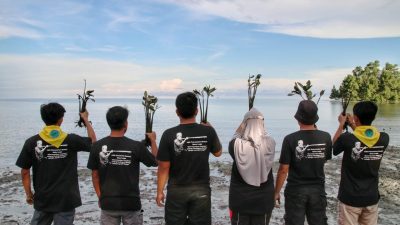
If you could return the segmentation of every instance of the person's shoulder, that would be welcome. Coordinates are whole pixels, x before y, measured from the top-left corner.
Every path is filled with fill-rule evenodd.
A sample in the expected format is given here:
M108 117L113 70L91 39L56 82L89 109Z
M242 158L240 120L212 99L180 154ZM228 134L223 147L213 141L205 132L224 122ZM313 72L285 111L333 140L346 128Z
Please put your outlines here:
M323 130L316 130L316 132L320 134L330 138L331 137L330 133L327 132Z
M266 135L268 136L265 136L265 138L267 142L272 144L276 144L276 142L274 138L270 136Z
M385 132L380 132L380 139L384 141L385 142L389 142L389 135Z
M36 134L26 139L25 142L27 143L36 142L39 138L40 140L40 138L39 134Z

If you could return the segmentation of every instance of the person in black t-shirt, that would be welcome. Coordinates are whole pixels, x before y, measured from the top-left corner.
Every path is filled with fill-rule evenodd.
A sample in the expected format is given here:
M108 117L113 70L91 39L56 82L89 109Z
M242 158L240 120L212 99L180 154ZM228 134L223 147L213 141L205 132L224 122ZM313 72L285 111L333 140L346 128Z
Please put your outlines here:
M341 178L338 195L339 202L338 225L350 224L373 225L377 224L378 216L378 202L380 197L378 188L379 178L378 173L382 157L389 143L389 138L388 134L378 131L375 127L371 125L376 115L378 108L375 103L369 101L365 101L354 104L353 111L353 115L338 115L339 126L333 138L333 154L337 155L343 152L341 174ZM343 126L347 120L354 131L353 133L343 133Z
M267 135L264 126L264 116L255 108L253 108L245 114L243 121L238 128L233 138L229 144L229 152L233 159L232 171L229 192L229 207L231 211L231 224L252 225L268 225L274 205L274 185L272 169L275 151L275 142L273 138Z
M73 224L75 212L75 208L81 205L81 201L78 182L77 167L77 151L83 151L90 152L90 147L92 142L96 141L96 135L88 119L88 112L80 113L86 127L89 138L81 137L74 134L68 134L62 131L60 127L63 121L65 110L63 106L57 103L49 103L41 106L40 111L42 119L46 125L39 134L33 136L26 140L22 150L15 164L21 168L22 180L26 196L27 203L34 206L35 211L31 223L32 225L45 224L51 224L54 220L54 224L69 225ZM35 192L33 193L31 189L31 183L30 168L32 168L33 176L33 187Z
M317 113L318 109L316 104L310 100L302 100L299 104L295 117L299 124L300 130L286 136L283 141L280 159L280 165L277 176L275 195L277 207L280 205L280 191L287 177L287 182L284 193L285 197L285 214L284 219L286 225L303 225L306 217L309 225L327 225L326 209L327 203L326 199L324 165L327 160L331 159L332 155L332 145L331 136L326 132L316 129L315 124L319 118Z
M143 216L140 195L139 184L140 162L148 166L158 166L155 157L157 153L156 133L145 133L150 140L151 146L151 154L147 149L143 143L124 137L128 127L128 110L120 106L116 106L109 109L106 115L107 122L111 130L110 135L94 143L89 157L88 168L92 170L92 179L94 188L99 200L99 205L101 209L101 225L118 225L122 222L125 225L136 225L143 224Z
M196 124L196 116L198 111L197 106L197 98L194 93L186 92L177 96L176 101L176 112L180 120L180 124L178 126L168 129L164 132L160 141L159 150L157 157L159 161L157 187L157 194L156 201L159 206L163 206L164 200L164 188L168 180L167 197L165 207L165 220L167 225L182 225L186 223L193 225L211 225L211 195L209 169L209 155L211 153L218 158L222 153L222 148L218 137L214 129L208 124Z

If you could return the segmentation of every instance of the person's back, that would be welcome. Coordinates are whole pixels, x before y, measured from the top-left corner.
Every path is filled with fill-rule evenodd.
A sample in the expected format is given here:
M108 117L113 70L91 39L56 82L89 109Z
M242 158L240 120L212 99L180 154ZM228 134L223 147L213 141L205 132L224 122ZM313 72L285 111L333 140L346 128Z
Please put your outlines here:
M157 203L160 207L164 201L164 188L168 180L168 191L165 208L165 219L167 225L182 225L186 223L191 224L206 225L211 223L211 198L208 155L211 153L216 156L220 156L222 151L220 142L215 131L211 126L198 124L196 123L197 107L197 98L193 93L188 92L178 95L176 100L177 114L180 119L180 125L169 129L164 132L160 141L159 150L157 157L159 161L157 188Z
M67 134L61 130L60 125L62 124L65 111L64 107L57 103L51 103L41 106L41 117L46 125L40 133L31 137L26 141L19 157L16 163L21 169L23 183L27 198L28 205L33 203L35 210L31 224L54 223L72 224L74 220L75 208L81 205L81 201L78 182L77 165L77 151L90 151L91 142L96 141L96 137L89 121L87 112L81 114L88 132L89 139L73 134ZM31 166L33 171L33 185L35 193L32 193L30 185L30 170Z
M300 126L300 130L286 136L283 141L280 159L280 166L277 178L275 194L275 199L280 203L280 191L287 176L287 182L284 193L285 197L285 215L284 217L286 225L299 224L304 224L306 216L309 225L322 225L327 224L325 182L324 165L327 160L331 159L332 153L332 144L330 134L323 131L317 130L315 124L319 118L317 114L318 109L315 103L310 100L305 100L300 103L295 116Z
M152 153L149 152L143 143L128 138L124 136L128 126L127 120L128 116L128 110L120 106L116 106L109 109L107 113L107 121L111 129L110 135L98 141L93 144L88 163L88 168L92 170L92 177L95 190L99 198L99 205L101 209L101 224L108 225L119 225L121 222L126 225L131 224L142 224L143 220L142 209L140 197L139 182L140 164L141 162L147 166L158 166L155 157L157 151L157 147L155 141L155 133L146 134L151 141Z
M388 134L379 131L371 125L377 113L377 107L375 103L367 101L368 102L360 102L355 105L353 109L354 117L350 115L345 116L339 115L339 127L333 139L334 143L333 152L335 156L343 152L341 178L338 195L339 203L339 224L359 223L363 225L372 224L377 224L378 214L378 202L380 197L378 188L379 174L378 175L381 160L389 142L389 138ZM355 132L342 134L343 126L347 119Z
M274 182L272 169L275 151L275 142L273 138L267 135L264 126L264 116L257 109L253 108L245 114L243 121L237 129L233 138L229 144L229 152L233 160L230 185L229 190L229 206L231 218L231 224L254 225L268 225L274 205Z

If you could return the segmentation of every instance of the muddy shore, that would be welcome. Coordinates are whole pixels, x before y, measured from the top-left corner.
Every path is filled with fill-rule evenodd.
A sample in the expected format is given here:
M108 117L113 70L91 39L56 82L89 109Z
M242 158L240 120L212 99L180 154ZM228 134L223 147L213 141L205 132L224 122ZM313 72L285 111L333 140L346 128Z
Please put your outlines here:
M389 147L385 153L380 170L380 181L379 185L381 197L379 204L379 219L378 224L389 225L400 224L400 173L398 172L400 169L400 148ZM33 208L25 203L25 198L20 178L20 173L10 171L0 174L0 224L5 225L28 224L33 212ZM213 224L218 225L229 225L228 202L228 195L231 165L231 161L220 161L211 163L212 207ZM97 199L93 190L90 175L90 171L83 168L79 170L79 182L83 205L76 209L76 213L75 224L80 225L99 224L100 211L97 205ZM149 225L162 225L164 210L156 206L155 202L156 184L156 169L145 169L143 168L141 172L140 188L142 201L144 212L144 224ZM326 189L328 201L327 213L329 224L336 224L337 214L337 201L336 197L340 178L340 171L341 157L336 157L325 165L326 180ZM281 207L280 209L274 209L270 224L283 224L283 217L284 211ZM276 174L278 163L274 164L274 176Z

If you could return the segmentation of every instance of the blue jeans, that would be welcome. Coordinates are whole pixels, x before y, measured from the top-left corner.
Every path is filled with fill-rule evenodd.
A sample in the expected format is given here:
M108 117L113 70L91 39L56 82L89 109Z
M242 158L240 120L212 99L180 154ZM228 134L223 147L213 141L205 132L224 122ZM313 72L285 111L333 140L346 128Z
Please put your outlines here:
M73 225L75 213L75 209L70 211L64 212L60 212L54 213L46 212L35 210L30 224L33 225L51 225L52 222L54 222L54 225Z
M310 188L304 189L303 188L295 191L289 191L285 190L285 215L284 217L285 221L285 225L304 225L305 217L307 217L307 221L309 225L327 225L326 207L327 205L326 195L325 192L317 189Z
M165 215L166 225L211 225L211 190L209 186L201 186L191 185L182 187L178 186L168 187L166 200L165 211Z

